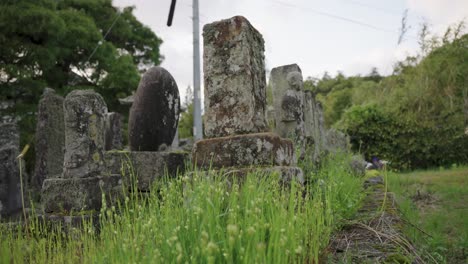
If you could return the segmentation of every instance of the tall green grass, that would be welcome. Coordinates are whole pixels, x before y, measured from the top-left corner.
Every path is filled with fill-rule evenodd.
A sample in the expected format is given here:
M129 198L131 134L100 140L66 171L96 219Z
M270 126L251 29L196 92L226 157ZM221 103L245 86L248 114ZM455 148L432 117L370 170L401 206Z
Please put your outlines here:
M348 166L349 158L343 154L325 160L319 170L306 163L302 164L308 183L305 187L295 183L285 186L279 185L277 175L259 178L255 173L249 175L241 185L236 183L230 184L220 176L206 177L204 173L193 171L176 179L166 179L156 184L152 192L146 196L135 193L129 195L119 204L112 206L105 205L101 210L99 228L87 221L82 229L73 229L65 234L59 227L49 229L34 220L27 235L19 228L15 231L0 229L0 263L301 263L308 262L318 263L324 248L328 245L331 233L340 225L342 219L350 216L355 212L361 197L361 179L352 176Z
M405 220L410 223L405 230L407 234L420 250L429 263L467 263L468 257L468 217L466 202L468 195L468 167L460 167L447 170L430 170L405 173L390 173L388 178L390 190L396 193L399 206Z

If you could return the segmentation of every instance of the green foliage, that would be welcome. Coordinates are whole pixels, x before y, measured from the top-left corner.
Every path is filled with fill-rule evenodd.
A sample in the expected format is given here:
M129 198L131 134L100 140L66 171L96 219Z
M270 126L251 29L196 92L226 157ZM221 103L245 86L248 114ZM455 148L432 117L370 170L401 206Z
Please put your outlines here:
M147 27L141 24L132 13L133 8L126 8L120 11L112 5L112 0L64 0L60 1L48 0L8 0L2 2L0 8L0 101L14 101L14 107L7 109L0 109L2 115L10 114L16 116L19 120L22 144L33 143L35 127L35 114L40 96L45 87L54 88L58 94L65 95L73 89L93 89L102 94L111 112L119 109L118 99L130 95L137 87L139 80L139 72L161 62L159 51L161 40Z
M193 138L193 129L194 119L193 114L194 110L193 103L193 93L189 85L186 90L185 102L184 103L181 108L181 114L178 127L179 131L179 138Z
M317 92L317 99L323 103L326 124L340 129L350 134L354 149L362 152L368 157L375 155L392 161L393 166L400 169L417 168L424 168L455 163L466 163L467 158L468 138L464 131L468 126L468 48L468 34L463 35L463 22L449 29L442 39L428 35L427 27L421 34L421 53L416 56L411 56L400 62L395 66L393 74L387 77L381 77L375 68L366 76L345 77L341 74L331 78L327 73L321 80L312 80L305 86Z
M454 167L448 170L442 169L427 171L417 171L402 174L390 173L388 179L390 190L395 193L403 217L411 225L406 225L405 232L407 236L415 245L427 263L466 263L468 256L466 250L468 246L468 219L463 205L468 194L468 167Z

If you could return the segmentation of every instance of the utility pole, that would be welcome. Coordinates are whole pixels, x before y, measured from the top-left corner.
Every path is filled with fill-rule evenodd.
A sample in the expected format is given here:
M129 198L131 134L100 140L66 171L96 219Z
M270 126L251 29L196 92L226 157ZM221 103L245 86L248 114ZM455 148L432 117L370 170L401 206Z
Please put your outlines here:
M194 122L193 126L194 138L195 141L203 139L203 132L201 111L201 107L200 76L200 54L199 31L199 9L198 0L193 0L192 8L193 8L193 63L193 70L194 92L194 101L193 103L194 107L193 118Z

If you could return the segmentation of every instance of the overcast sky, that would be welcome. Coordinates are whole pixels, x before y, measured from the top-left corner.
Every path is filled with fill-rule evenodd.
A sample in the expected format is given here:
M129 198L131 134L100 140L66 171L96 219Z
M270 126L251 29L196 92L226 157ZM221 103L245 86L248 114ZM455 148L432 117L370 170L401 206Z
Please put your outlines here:
M321 77L325 71L334 74L339 70L348 76L358 74L364 75L370 72L372 67L377 67L381 74L389 74L394 63L417 50L417 34L422 22L428 22L433 32L443 32L450 25L468 18L468 0L200 0L200 34L204 24L238 15L245 16L258 31L262 33L265 40L265 54L267 71L275 67L287 64L296 63L301 67L304 77ZM175 77L183 100L187 86L193 86L192 45L192 0L177 0L173 24L170 28L166 26L168 13L171 0L113 0L117 7L136 6L134 14L142 23L150 27L163 41L161 49L164 59L162 65ZM408 9L408 24L410 28L401 44L397 45L401 23L401 19L405 9ZM203 52L203 42L200 38L201 52Z

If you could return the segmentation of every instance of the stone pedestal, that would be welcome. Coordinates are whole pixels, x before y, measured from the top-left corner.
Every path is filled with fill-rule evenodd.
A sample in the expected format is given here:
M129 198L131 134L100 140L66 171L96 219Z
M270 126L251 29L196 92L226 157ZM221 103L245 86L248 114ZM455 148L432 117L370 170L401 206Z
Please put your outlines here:
M45 212L65 212L85 210L99 210L101 206L102 194L107 195L108 200L116 197L122 189L120 176L105 176L104 146L105 142L105 120L107 112L107 107L102 97L98 94L91 90L74 90L64 99L65 133L65 145L64 168L63 173L45 180L42 187L42 198Z
M129 152L117 151L110 151L105 154L105 159L107 166L107 173L113 175L122 175L122 180L126 186L130 186L132 183L132 177L136 177L137 182L136 186L139 191L149 191L154 182L165 177L175 178L178 173L183 173L185 170L185 161L189 153L181 152L137 152L133 151Z
M192 152L192 161L194 165L210 174L214 169L214 173L222 173L228 178L242 179L251 172L258 176L263 175L267 176L278 175L279 179L283 181L298 180L303 183L302 170L294 167L295 163L294 147L291 140L284 139L273 133L267 133L268 128L265 116L266 106L266 85L264 65L264 43L262 35L243 17L238 16L206 25L203 30L204 40L205 121L205 134L208 138L195 143Z

